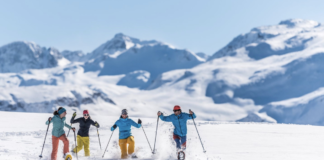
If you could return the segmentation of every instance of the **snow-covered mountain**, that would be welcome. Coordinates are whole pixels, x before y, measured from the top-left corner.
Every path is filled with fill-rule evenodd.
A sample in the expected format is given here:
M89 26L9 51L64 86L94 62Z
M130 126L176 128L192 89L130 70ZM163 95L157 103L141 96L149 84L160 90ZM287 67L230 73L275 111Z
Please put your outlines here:
M245 54L254 59L261 59L269 56L276 55L281 55L293 52L301 51L307 47L309 41L313 40L313 35L317 32L321 32L323 27L320 23L313 21L309 20L297 19L290 19L288 20L282 21L277 25L265 26L254 28L249 32L245 34L242 34L233 39L230 43L220 50L215 53L210 59L218 58L226 56L236 56L240 54L240 53ZM241 51L244 50L244 53Z
M324 93L316 91L324 86L324 27L317 22L297 19L281 21L278 25L260 27L253 29L249 33L239 36L221 50L215 53L209 61L193 68L181 71L172 71L164 73L156 82L159 87L177 88L191 92L191 94L205 95L212 98L216 104L237 104L241 107L250 105L249 111L247 116L262 113L274 118L277 122L292 123L297 123L324 124L322 104L321 97ZM317 96L309 98L305 100L305 96L316 93ZM265 106L262 110L258 110L257 106L261 107ZM293 100L293 104L289 103Z
M65 50L61 52L62 56L69 60L71 62L82 62L87 60L86 57L86 55L81 51L73 51Z
M167 44L156 41L143 41L118 33L114 38L103 44L91 53L85 55L67 51L63 53L62 59L79 62L40 68L24 67L28 71L20 73L0 73L0 88L4 91L0 93L0 110L43 112L50 112L58 105L67 106L71 109L88 109L98 114L118 114L122 108L129 108L135 115L155 117L157 109L167 113L173 105L177 104L184 107L184 110L192 109L198 114L198 118L206 120L275 122L324 125L324 118L320 115L324 114L323 104L324 72L324 26L315 21L296 19L284 20L277 25L257 27L245 34L240 35L206 61L207 56L201 53L193 53L189 51L177 49ZM24 62L18 61L19 65Z
M199 52L195 54L206 61L211 57L211 56L207 54L202 52Z
M15 72L19 72L28 69L39 69L55 67L59 65L63 65L69 62L62 56L58 50L54 48L49 48L41 47L35 44L36 43L20 41L18 42L14 42L0 47L0 73Z
M160 42L152 40L153 41L142 41L138 39L127 36L123 34L116 34L113 39L110 40L100 46L91 53L88 57L89 61L85 63L84 67L86 72L89 71L100 71L98 76L109 75L116 75L125 74L130 75L134 72L144 71L149 73L148 78L150 79L145 82L151 83L149 82L156 77L160 74L167 71L178 69L191 68L195 66L204 62L205 60L194 53L186 50L177 49L167 44ZM144 83L139 86L139 83L132 83L130 82L126 84L123 82L120 83L130 87L141 87L147 83Z

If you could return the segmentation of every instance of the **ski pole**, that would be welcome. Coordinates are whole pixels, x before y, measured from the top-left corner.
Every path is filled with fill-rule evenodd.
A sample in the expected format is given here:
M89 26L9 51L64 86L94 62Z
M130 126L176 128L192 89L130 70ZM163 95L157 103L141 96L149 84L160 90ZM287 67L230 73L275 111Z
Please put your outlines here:
M201 139L197 128L194 120L193 115L190 116L192 117L196 130L198 135L203 149L203 152L206 153L206 150L205 150ZM191 110L192 109L188 110L191 111Z
M110 142L112 136L114 132L115 131L113 131L110 137L107 145L103 155L102 158L103 158L107 149Z
M74 136L75 144L76 148L75 146L77 159L78 160L78 153L77 155L78 151L77 150L76 137L75 131L72 132L74 132Z
M75 111L72 116L73 118L73 115L75 118L76 115L76 113ZM69 129L67 136L68 138L69 133L71 129ZM72 127L72 122L70 126ZM75 116L74 116L74 114L75 114ZM72 119L74 120L74 118Z
M49 121L46 133L43 145L41 153L42 154L38 157L42 158L42 155L45 143L48 131L50 125L50 121Z
M155 154L155 148L157 135L158 125L159 120L159 116L158 115L157 120L156 133L155 137L154 148L152 153ZM159 110L159 112L160 112L160 111Z
M71 129L69 129L67 136L68 138L69 133ZM72 127L72 122L70 126Z
M153 154L153 151L150 144L146 134L144 130L143 125L142 128L148 143Z
M98 138L100 147L101 150L101 144L99 134L98 127L97 129Z

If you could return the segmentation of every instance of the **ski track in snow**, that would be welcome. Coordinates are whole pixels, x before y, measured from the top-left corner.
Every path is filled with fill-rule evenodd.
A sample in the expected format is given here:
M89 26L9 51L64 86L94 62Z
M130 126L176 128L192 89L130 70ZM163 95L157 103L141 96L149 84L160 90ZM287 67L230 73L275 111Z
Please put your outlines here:
M304 160L306 159L319 160L324 158L324 154L322 150L322 143L324 140L324 128L319 126L279 124L271 123L206 122L196 122L201 137L207 152L203 154L203 150L193 123L189 120L188 125L186 160L268 160L291 160ZM5 123L0 124L1 129L0 136L0 160L7 160L16 159L27 160L33 160L38 159L42 148L46 131L45 119L52 114L17 113L13 112L0 112L0 120ZM152 159L169 160L176 159L175 144L172 138L173 127L171 123L159 121L156 149L157 153L153 156L142 129L132 128L132 132L135 139L135 149L139 159ZM94 160L101 159L104 150L111 134L110 128L117 119L116 117L98 116L92 118L96 120L103 126L99 129L102 151L100 148L96 129L91 126L90 133L90 157L84 157L84 152L82 149L78 154L80 160ZM104 159L119 159L120 155L120 150L118 144L118 128L113 134ZM144 129L153 149L155 135L156 123L156 119L148 118L143 118ZM46 141L42 160L49 160L52 148L51 139L51 124ZM74 143L74 136L72 131L68 137L70 144L70 151ZM63 157L63 143L60 141L58 157ZM73 126L78 129L77 125ZM65 129L66 133L69 129ZM67 119L72 118L68 116ZM138 119L132 118L136 121ZM29 119L28 121L23 119Z

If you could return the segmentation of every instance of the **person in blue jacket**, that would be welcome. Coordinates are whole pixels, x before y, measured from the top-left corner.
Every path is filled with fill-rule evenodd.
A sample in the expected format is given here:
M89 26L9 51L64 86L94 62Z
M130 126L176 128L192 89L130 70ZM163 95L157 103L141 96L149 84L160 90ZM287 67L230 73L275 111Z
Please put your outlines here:
M122 112L120 119L116 121L114 125L111 127L111 131L114 131L117 127L118 125L119 129L119 144L121 151L121 158L123 159L127 159L129 155L130 156L133 158L137 158L137 157L134 152L135 148L135 141L133 136L132 135L131 130L131 126L133 126L140 129L142 121L139 118L137 123L132 120L128 118L128 113L127 109L123 109ZM129 145L127 150L127 144Z
M179 151L180 149L185 150L186 148L186 144L187 136L186 138L187 132L187 120L191 119L196 118L196 116L190 109L189 113L190 114L181 112L181 108L179 105L175 105L173 110L174 112L175 113L169 116L164 116L159 110L158 115L162 121L171 122L174 126L173 139L175 140L177 149Z

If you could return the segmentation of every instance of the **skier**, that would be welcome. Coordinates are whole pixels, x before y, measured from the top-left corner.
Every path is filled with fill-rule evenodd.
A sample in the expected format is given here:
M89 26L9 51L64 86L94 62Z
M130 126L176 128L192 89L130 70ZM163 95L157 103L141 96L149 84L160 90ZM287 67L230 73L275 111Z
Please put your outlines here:
M83 113L83 117L82 117L75 119L76 115L76 112L74 112L72 117L70 121L72 123L70 124L79 123L80 128L79 129L77 137L77 145L73 150L74 153L79 152L84 146L84 152L86 157L89 156L90 156L90 151L89 147L90 143L89 138L89 131L90 125L93 125L98 128L100 127L98 123L93 121L90 116L88 110L84 110Z
M112 127L111 126L111 131L114 131L117 127L118 125L119 129L119 144L121 151L121 158L123 159L127 159L129 155L130 156L133 158L137 158L136 154L134 152L135 146L135 142L134 138L131 133L131 126L133 126L140 129L142 121L139 118L138 120L138 124L132 120L128 118L128 113L127 109L123 109L119 121L118 119ZM129 145L127 150L127 144Z
M59 107L59 109L53 112L54 116L53 117L49 117L48 121L46 121L46 125L50 124L48 123L53 123L52 138L52 149L51 160L56 160L57 158L57 154L58 150L59 140L63 141L64 145L64 149L63 151L64 155L63 158L64 158L68 155L69 149L69 141L65 135L64 126L75 131L75 128L65 123L66 115L67 113L65 108L61 107Z
M161 120L168 122L172 122L175 128L174 127L173 138L176 143L177 152L177 156L181 149L183 152L186 148L186 144L187 136L186 138L187 132L187 120L191 119L196 118L196 116L190 109L189 113L190 114L181 112L181 108L179 105L175 105L173 111L175 113L169 116L164 116L159 110L158 115Z

